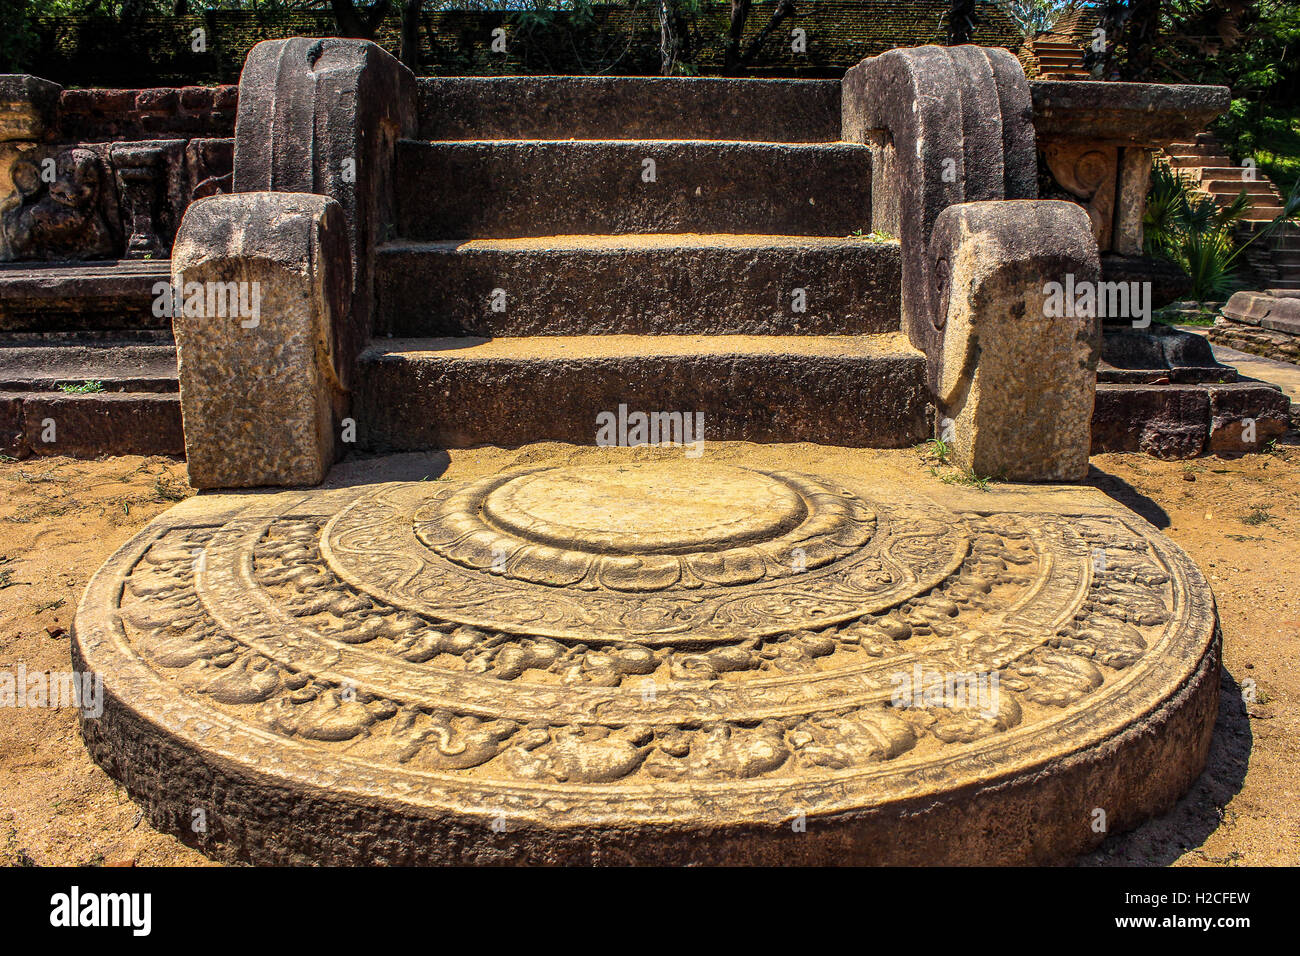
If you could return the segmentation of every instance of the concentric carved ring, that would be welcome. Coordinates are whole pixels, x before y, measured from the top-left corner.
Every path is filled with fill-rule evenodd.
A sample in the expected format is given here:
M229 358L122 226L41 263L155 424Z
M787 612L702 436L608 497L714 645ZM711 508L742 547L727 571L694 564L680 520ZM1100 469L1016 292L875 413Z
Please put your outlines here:
M531 468L467 482L407 483L280 495L204 496L179 504L117 553L92 580L75 620L77 665L105 675L105 715L82 722L90 751L146 805L154 821L218 856L271 862L702 861L731 862L1006 862L1060 858L1096 842L1092 809L1105 806L1113 830L1160 810L1185 787L1203 762L1216 711L1217 645L1212 599L1198 570L1153 528L1101 497L1052 491L1048 510L1029 492L975 495L951 510L920 494L823 477L700 462L581 468ZM746 580L710 571L709 556L743 552L762 575ZM800 544L808 549L803 569L776 560ZM187 825L196 806L205 809L209 830L197 835ZM504 558L482 560L503 541Z
M466 624L583 642L592 636L651 644L734 640L738 633L770 634L843 620L881 609L937 583L959 566L967 547L967 535L940 509L915 506L904 521L894 521L890 507L866 501L841 485L808 476L702 463L527 470L494 476L453 489L401 486L362 499L339 514L325 530L322 549L332 571L355 587L396 606Z
M744 584L787 576L820 567L865 545L875 529L875 515L851 494L797 475L769 474L726 466L696 466L689 463L664 465L651 469L636 466L548 469L482 480L415 514L416 535L435 552L456 564L538 584L635 592Z

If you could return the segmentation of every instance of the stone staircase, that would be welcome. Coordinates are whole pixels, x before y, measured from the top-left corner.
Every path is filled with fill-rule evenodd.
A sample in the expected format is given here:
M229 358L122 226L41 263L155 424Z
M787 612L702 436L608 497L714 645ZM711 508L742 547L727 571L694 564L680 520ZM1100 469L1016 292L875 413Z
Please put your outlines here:
M189 479L199 489L117 552L90 580L73 628L73 669L105 676L105 712L80 726L89 750L158 825L221 859L274 863L1045 863L1072 858L1103 838L1087 822L1099 804L1116 831L1167 809L1203 769L1218 709L1219 626L1205 578L1160 532L1093 487L1062 487L1087 475L1098 341L1092 314L1050 315L1044 277L1096 284L1103 273L1091 219L1077 203L1037 199L1031 89L1006 50L965 47L891 51L860 63L838 84L776 81L516 79L419 81L373 43L293 37L256 46L241 77L234 192L191 204L172 248L173 282L260 284L258 323L189 308L175 316ZM379 452L564 440L597 445L601 413L701 414L713 457L642 448L527 448L341 462L346 446ZM934 405L952 415L952 462L971 473L1053 485L963 489L877 449L925 439ZM936 700L927 674L977 676L995 697ZM187 826L193 807L213 807L206 829ZM764 443L819 442L814 453ZM917 684L900 700L898 674Z
M21 458L32 454L92 457L103 454L184 454L178 386L176 351L168 317L152 315L153 285L170 279L168 261L141 260L126 262L0 264L0 454Z
M1243 238L1247 238L1277 217L1283 208L1284 198L1271 179L1254 169L1234 164L1226 150L1212 133L1199 133L1193 141L1173 143L1165 150L1170 167L1192 183L1198 191L1213 198L1219 206L1228 206L1244 190L1251 201L1240 228ZM1272 235L1252 244L1245 253L1249 264L1264 285L1270 288L1300 289L1300 234L1293 227L1285 227Z
M825 81L507 77L420 80L421 137L396 144L396 235L376 249L374 341L361 355L354 401L359 446L366 451L400 451L546 440L593 443L596 410L704 413L705 438L886 447L912 445L929 434L924 358L901 333L899 244L863 236L871 231L871 157L868 145L839 142L839 84ZM691 109L666 109L686 96Z
M1083 52L1078 42L1062 40L1035 40L1032 44L1032 52L1041 80L1066 80L1090 78L1091 75L1084 65Z

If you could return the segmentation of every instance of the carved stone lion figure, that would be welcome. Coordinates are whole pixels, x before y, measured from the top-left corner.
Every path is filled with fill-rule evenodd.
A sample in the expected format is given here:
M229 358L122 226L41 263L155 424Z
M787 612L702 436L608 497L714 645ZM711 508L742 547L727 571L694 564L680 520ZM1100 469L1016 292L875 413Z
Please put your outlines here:
M22 204L9 212L4 223L15 258L21 260L72 260L111 257L116 252L116 246L102 211L100 201L107 175L98 156L92 150L73 148L61 152L54 161L53 180L46 185L38 164L23 160L13 170L14 185L22 197Z

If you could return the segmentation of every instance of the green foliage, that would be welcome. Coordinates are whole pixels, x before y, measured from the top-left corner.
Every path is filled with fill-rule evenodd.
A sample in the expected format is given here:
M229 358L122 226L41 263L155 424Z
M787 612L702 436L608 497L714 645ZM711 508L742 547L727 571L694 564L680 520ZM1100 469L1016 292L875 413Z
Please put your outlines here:
M1263 173L1288 185L1300 175L1300 34L1300 4L1292 0L1259 0L1246 4L1228 4L1218 0L1165 0L1153 79L1166 82L1222 84L1233 90L1232 108L1211 127L1236 159L1253 158Z
M0 5L0 73L19 73L24 72L38 41L30 26L32 0L5 0Z
M1031 38L1052 29L1061 16L1078 8L1087 5L1079 0L1003 0L999 5L1025 36Z
M1161 162L1153 167L1151 188L1143 224L1146 252L1176 262L1192 280L1191 297L1197 301L1225 299L1237 286L1235 262L1244 248L1234 239L1234 230L1248 209L1249 200L1244 191L1230 205L1220 208L1210 196L1197 195L1185 180Z
M1239 157L1253 159L1259 171L1282 187L1300 180L1300 103L1272 104L1239 98L1233 100L1229 113L1216 124L1216 129L1232 153Z
M1152 181L1143 222L1146 252L1176 262L1192 280L1191 297L1197 301L1226 299L1238 286L1238 259L1250 244L1265 237L1285 223L1300 218L1300 194L1293 190L1279 216L1242 243L1236 237L1238 227L1249 210L1251 201L1244 190L1225 206L1221 206L1211 197L1195 192L1189 183L1162 162L1153 167Z

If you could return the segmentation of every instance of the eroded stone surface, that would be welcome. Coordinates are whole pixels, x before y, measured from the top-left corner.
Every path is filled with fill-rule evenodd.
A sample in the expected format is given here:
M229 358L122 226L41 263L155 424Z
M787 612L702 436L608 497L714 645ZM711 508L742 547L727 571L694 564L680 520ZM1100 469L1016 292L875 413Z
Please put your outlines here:
M942 344L927 354L941 414L951 422L950 438L957 462L976 473L1018 480L1079 480L1086 476L1101 323L1091 315L1055 314L1048 301L1050 283L1068 280L1094 284L1099 273L1098 257L1085 214L1074 204L1057 201L1004 201L960 204L948 207L937 219L929 252L934 276L932 334Z
M82 727L92 752L164 826L218 856L270 862L1002 862L1053 859L1094 844L1092 808L1105 806L1113 830L1167 807L1201 768L1216 710L1218 653L1213 603L1203 578L1178 549L1137 518L1088 489L979 495L952 490L942 504L910 488L702 461L557 468L541 465L467 481L408 482L250 496L199 496L156 520L96 574L77 614L75 657L106 676L107 711ZM958 675L997 675L999 691L983 701L935 699L933 685ZM206 810L206 835L188 827L195 806Z
M172 289L181 291L173 316L189 477L195 488L312 485L323 479L335 457L345 391L339 372L355 318L348 309L351 278L342 208L328 197L295 193L244 193L206 198L191 205L182 224L172 256Z

